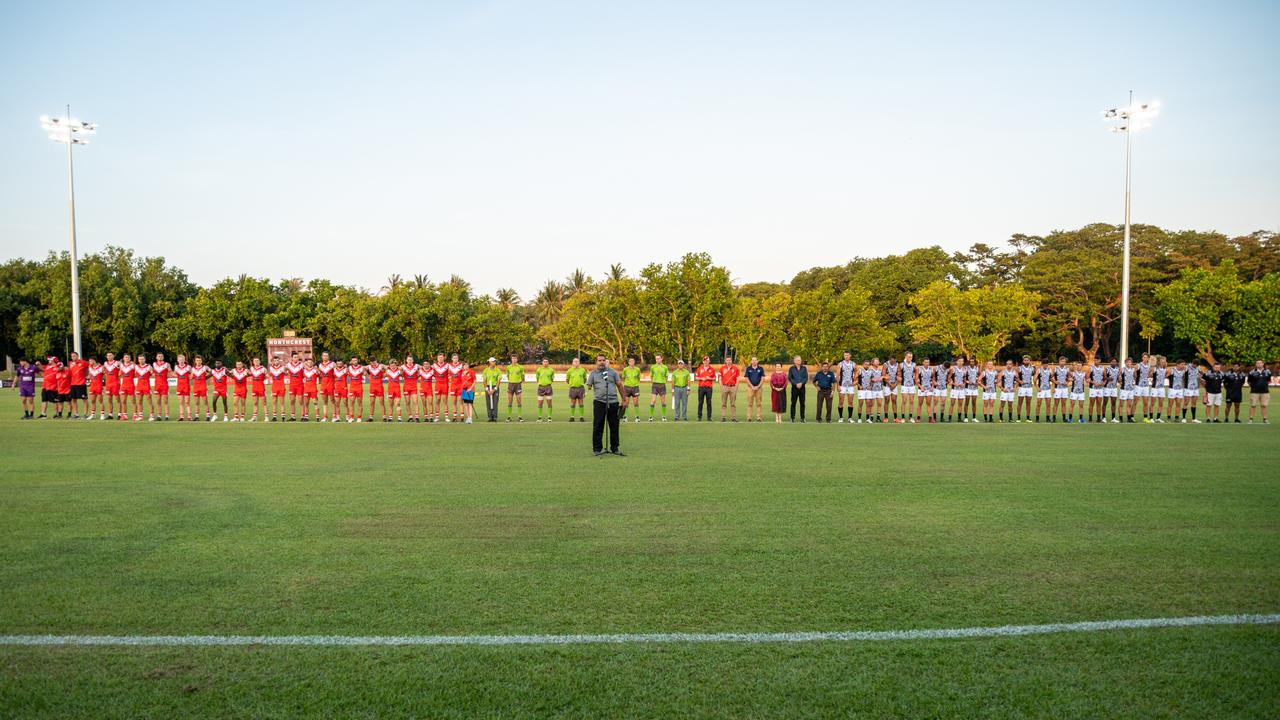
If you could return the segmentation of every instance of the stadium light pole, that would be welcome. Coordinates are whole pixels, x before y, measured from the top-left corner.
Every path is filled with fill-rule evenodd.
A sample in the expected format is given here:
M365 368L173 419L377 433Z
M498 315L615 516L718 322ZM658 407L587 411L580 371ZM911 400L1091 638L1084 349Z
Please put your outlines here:
M88 145L88 135L95 134L97 127L95 123L83 122L72 118L68 104L65 118L44 116L40 118L41 127L47 132L50 140L67 145L67 170L70 223L70 258L73 340L73 347L77 355L83 356L81 336L76 224L72 150L74 145Z
M1121 344L1119 363L1122 368L1128 357L1131 233L1130 215L1132 138L1134 132L1150 127L1151 120L1158 112L1158 103L1136 105L1133 100L1133 92L1129 91L1129 105L1122 108L1112 108L1103 113L1103 119L1117 122L1111 127L1112 132L1121 132L1125 134L1125 187L1122 275L1122 305Z

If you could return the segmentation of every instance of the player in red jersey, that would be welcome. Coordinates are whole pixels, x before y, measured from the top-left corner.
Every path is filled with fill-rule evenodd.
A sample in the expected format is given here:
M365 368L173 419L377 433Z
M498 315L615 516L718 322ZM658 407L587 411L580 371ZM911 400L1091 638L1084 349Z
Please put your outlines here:
M208 390L207 384L211 369L203 363L202 357L197 355L193 359L193 364L190 372L191 378L191 393L194 413L194 417L189 417L189 420L200 421L207 421L210 417L209 413Z
M303 405L302 422L310 421L311 405L314 400L317 407L317 412L321 412L319 406L318 395L319 371L316 367L313 359L309 358L305 361L302 375L303 397Z
M403 400L405 420L409 422L417 422L419 366L414 363L413 355L408 355L401 369L403 380Z
M416 407L419 412L419 421L424 422L431 422L435 404L433 392L434 382L434 371L430 363L419 365L417 370L418 386L418 394Z
M151 395L152 383L152 368L144 353L139 353L134 365L135 387L135 406L134 421L142 421L142 411L144 400L148 410L148 421L154 421L154 403Z
M267 370L271 388L270 411L266 420L273 422L282 421L286 419L284 412L286 391L286 379L288 372L281 358L277 356L272 358L271 363Z
M67 407L68 419L72 417L70 412L71 402L71 391L72 385L71 380L72 374L69 366L64 364L59 366L58 372L56 378L59 399L58 408L58 416L61 417L63 408Z
M103 365L105 384L105 391L107 406L107 419L114 419L120 399L120 363L116 359L114 353L107 353Z
M152 366L153 382L153 395L155 395L157 419L168 421L170 417L169 390L168 375L172 368L167 362L163 353L156 353Z
M121 406L117 418L122 421L130 420L129 408L134 399L135 377L135 367L132 357L129 353L123 353L120 368L121 384L120 382Z
M297 404L302 401L305 408L305 385L303 373L306 366L297 353L293 353L289 362L285 365L290 399L290 414L289 418L291 422L297 420Z
M88 380L88 362L81 358L78 353L72 352L70 355L67 369L70 374L70 418L79 420L79 413L83 410L87 417L88 413L87 384ZM80 406L83 400L83 408Z
M266 382L268 374L267 370L262 364L260 358L253 357L249 370L252 387L253 407L253 413L248 422L256 422L260 407L265 421L267 417Z
M50 403L55 405L55 419L61 418L62 406L59 390L59 373L61 365L59 359L54 356L49 356L44 364L37 363L38 369L42 371L41 402L41 408L39 418L43 419L48 417L48 407Z
M86 419L92 419L96 411L99 420L105 420L106 416L104 408L104 371L102 365L94 358L89 358L88 363L88 383L89 409Z
M176 394L178 398L178 422L192 421L191 408L191 372L192 368L186 361L185 355L179 354L172 369L176 382Z
M227 371L221 360L216 360L213 369L209 372L213 387L213 394L211 406L212 412L211 421L217 421L218 406L220 400L222 408L222 422L228 422L229 416L227 378Z
M344 361L340 360L332 364L333 368L331 376L331 394L328 404L328 411L331 415L331 422L338 422L340 414L346 410L347 397L346 366ZM321 389L322 395L324 390L324 376L322 373L321 377L322 383Z
M449 394L453 412L453 421L459 422L463 420L464 412L460 398L463 387L461 377L462 371L469 366L462 362L458 353L453 353L450 362L447 367Z
M320 398L323 405L321 413L321 421L325 421L331 413L336 415L335 384L336 364L330 360L329 352L322 352L321 361L316 366L320 379Z
M450 378L449 365L446 361L445 353L438 353L435 361L431 366L434 390L433 395L434 400L431 410L431 422L449 422L449 404Z
M473 421L476 374L473 369L468 365L463 364L458 373L459 391L460 398L465 393L468 397L463 397L461 401L465 416L464 422L471 425ZM453 356L456 360L457 355Z
M402 394L401 381L403 373L397 360L393 358L390 362L385 371L387 402L391 413L390 417L384 410L383 422L390 422L393 416L398 423L401 419L401 400Z
M354 422L359 423L363 422L364 412L364 384L365 368L360 365L357 357L353 356L347 366L348 383L347 387L349 412L348 413L348 422Z
M242 361L237 361L228 374L233 387L233 400L234 404L232 422L243 422L245 417L246 403L251 375L250 371L245 367Z
M381 405L381 419L386 420L386 412L385 391L383 377L386 368L371 357L365 367L365 372L368 379L370 400L367 417L367 422L373 422L375 407Z

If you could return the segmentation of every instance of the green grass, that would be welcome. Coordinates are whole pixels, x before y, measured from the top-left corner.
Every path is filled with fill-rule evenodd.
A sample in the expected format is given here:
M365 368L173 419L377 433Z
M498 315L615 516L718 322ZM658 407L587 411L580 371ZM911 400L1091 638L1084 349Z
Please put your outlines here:
M587 426L563 422L462 426L19 422L15 396L0 394L0 634L430 634L893 629L1280 611L1280 446L1272 426L895 426L703 424L624 425L625 458L591 458ZM1190 628L1014 638L862 644L601 646L494 648L0 648L0 714L64 716L748 716L1275 717L1280 699L1280 629L1273 626Z

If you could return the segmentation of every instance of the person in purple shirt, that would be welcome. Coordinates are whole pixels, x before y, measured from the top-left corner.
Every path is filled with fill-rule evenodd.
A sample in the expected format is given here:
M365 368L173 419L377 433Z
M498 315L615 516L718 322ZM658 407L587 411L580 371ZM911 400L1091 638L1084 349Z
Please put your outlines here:
M16 377L23 408L23 419L28 420L34 418L34 406L35 382L37 371L36 366L30 363L25 359L21 359L16 372Z

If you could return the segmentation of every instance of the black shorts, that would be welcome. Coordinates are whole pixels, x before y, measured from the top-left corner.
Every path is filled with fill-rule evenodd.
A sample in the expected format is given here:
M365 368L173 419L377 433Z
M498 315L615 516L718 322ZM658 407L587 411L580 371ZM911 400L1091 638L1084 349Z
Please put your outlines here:
M70 399L77 400L82 400L87 399L87 386L82 385L71 386Z
M41 396L42 402L61 402L61 396L56 390L42 389L41 392Z
M1226 391L1225 401L1228 403L1242 404L1242 391Z

